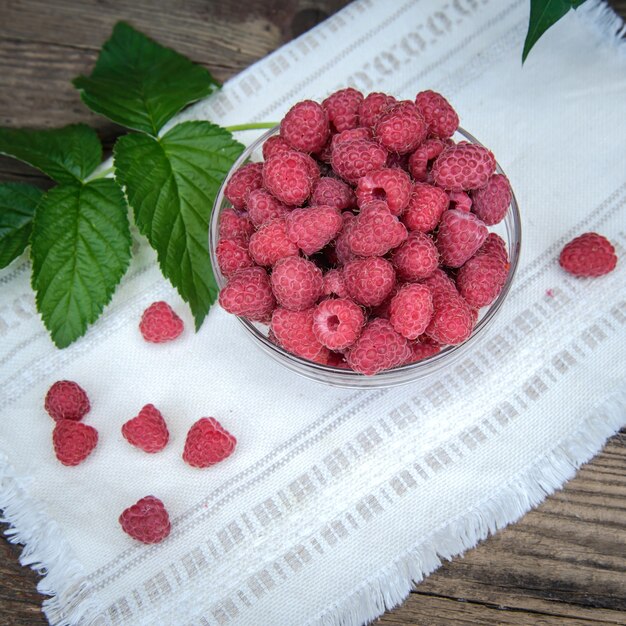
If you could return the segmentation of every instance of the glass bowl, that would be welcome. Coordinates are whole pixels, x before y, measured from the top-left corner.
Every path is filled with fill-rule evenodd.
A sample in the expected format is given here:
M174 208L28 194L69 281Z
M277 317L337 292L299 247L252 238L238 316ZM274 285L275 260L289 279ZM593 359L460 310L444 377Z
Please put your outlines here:
M309 379L332 386L351 388L381 388L407 384L431 375L452 364L477 345L484 336L504 303L510 290L518 264L521 241L521 223L517 201L513 192L511 202L504 220L489 230L502 236L507 245L510 259L510 267L504 287L495 301L488 307L481 308L479 319L469 339L459 345L446 347L437 354L417 362L386 370L372 376L366 376L353 371L320 364L296 356L284 350L270 341L267 335L269 329L265 325L238 318L243 330L259 349L286 368ZM209 249L215 278L220 289L226 284L226 279L220 272L215 253L218 237L218 227L221 211L231 206L224 194L225 187L232 174L245 163L262 161L262 146L265 140L279 132L279 127L275 127L262 135L245 150L234 164L221 186L214 204L209 231ZM456 141L463 140L479 145L479 141L460 127L452 138ZM497 164L497 173L504 174L503 170Z

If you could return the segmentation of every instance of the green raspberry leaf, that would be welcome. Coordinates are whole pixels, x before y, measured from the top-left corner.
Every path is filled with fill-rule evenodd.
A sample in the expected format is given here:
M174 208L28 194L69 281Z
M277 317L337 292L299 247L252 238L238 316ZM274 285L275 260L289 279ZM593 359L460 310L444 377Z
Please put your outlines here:
M83 124L76 124L57 129L47 130L0 128L0 153L20 160L40 170L59 183L82 181L99 165L102 159L102 148L96 132L91 128Z
M136 224L156 251L162 272L176 288L183 299L189 303L195 319L196 328L200 327L218 292L212 271L208 249L208 226L213 203L219 188L227 173L244 148L228 131L207 121L180 123L160 138L134 134L123 136L117 142L114 149L114 160L117 180L125 189L128 200L134 212Z
M29 241L35 209L43 194L41 190L30 185L19 183L2 183L0 187L0 268L6 267L24 251Z
M124 126L156 136L163 125L185 106L210 94L218 88L219 84L208 71L171 49L162 46L123 22L118 22L113 30L112 36L104 45L91 76L80 76L72 82L81 92L81 98L89 108Z
M49 191L43 198L37 208L31 239L31 253L33 264L32 286L36 291L36 305L55 344L60 348L67 346L86 332L88 325L98 318L129 265L131 244L127 207L121 190L112 179L98 179L85 184L77 182L60 185Z

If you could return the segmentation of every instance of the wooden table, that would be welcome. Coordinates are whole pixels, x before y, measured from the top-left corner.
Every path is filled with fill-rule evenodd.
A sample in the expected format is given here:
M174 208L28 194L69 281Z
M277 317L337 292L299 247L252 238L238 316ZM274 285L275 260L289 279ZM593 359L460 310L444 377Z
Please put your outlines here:
M545 625L626 624L626 430L611 439L603 451L560 491L517 523L457 560L447 564L420 585L403 605L379 620L385 625L492 624ZM222 81L316 24L346 4L345 0L249 0L245 3L214 0L180 0L174 4L142 0L0 0L0 125L50 127L83 121L94 126L109 149L121 129L84 108L69 79L91 70L101 44L117 20L123 19L209 68ZM18 565L19 548L1 540L0 545L0 625L47 624L39 609L42 598L35 590L37 575ZM0 180L22 180L45 186L47 180L28 167L0 157ZM611 2L621 15L626 16L626 0Z

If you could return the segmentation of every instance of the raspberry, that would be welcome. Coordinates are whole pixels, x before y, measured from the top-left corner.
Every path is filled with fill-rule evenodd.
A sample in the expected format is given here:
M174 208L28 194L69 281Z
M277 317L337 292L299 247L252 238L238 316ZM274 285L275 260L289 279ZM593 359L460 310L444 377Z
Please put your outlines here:
M417 341L410 342L411 355L406 363L412 363L420 361L430 357L441 351L441 346L427 336L423 335L416 340Z
M426 329L434 312L432 296L428 287L422 284L406 284L401 287L391 301L389 312L389 321L396 331L408 339L417 339Z
M146 544L153 544L161 542L170 534L171 526L168 513L161 500L153 496L146 496L138 501L133 505L124 510L119 518L119 522L125 532L134 539Z
M163 301L159 301L152 304L143 312L139 327L141 334L146 341L153 343L162 343L170 341L177 338L184 331L184 325L182 320L173 310L170 305Z
M346 358L349 365L356 371L366 375L373 375L381 371L401 365L410 357L410 350L407 339L395 331L389 321L382 319L374 319L366 325L357 341L347 353Z
M231 239L241 237L247 239L251 236L254 231L254 226L247 216L247 214L240 213L234 209L227 208L221 211L219 218L219 237L225 239Z
M342 215L343 226L335 242L335 251L338 263L342 265L354 259L355 255L351 251L349 245L349 237L352 229L356 223L356 216L349 212L344 212Z
M362 308L347 298L325 299L315 309L313 320L313 330L317 338L323 345L332 350L342 350L352 345L358 338L365 323L365 318Z
M421 282L430 288L433 299L433 303L435 304L441 300L451 297L458 297L459 295L454 281L441 269L437 268L430 276Z
M169 433L164 419L160 411L153 404L148 404L143 407L137 416L124 423L122 427L122 433L124 437L130 444L139 448L148 453L155 453L163 449L169 441Z
M213 417L203 417L193 424L187 434L183 454L183 460L192 467L205 468L217 464L231 455L236 445L237 441L235 437L222 427L220 423Z
M272 156L279 153L288 152L292 150L291 146L281 137L278 135L274 135L270 137L263 143L262 150L263 159L266 160Z
M253 266L254 263L248 252L248 244L246 240L242 238L234 238L232 239L220 239L216 247L216 255L219 267L223 275L227 277L233 274L237 270Z
M472 195L473 201L473 212L487 225L495 225L504 219L511 201L512 195L510 185L508 179L503 174L494 174L489 180L486 187L473 191Z
M472 205L472 198L466 192L462 191L448 191L449 203L449 208L458 210L464 212L470 212Z
M313 328L314 312L313 308L302 311L292 311L282 308L277 308L272 315L271 328L281 346L286 350L300 357L311 360L315 359L326 354L327 350L316 337Z
M250 163L243 166L234 173L226 185L224 192L225 197L229 200L235 209L242 209L246 207L247 199L250 192L263 186L263 179L262 177L263 163Z
M310 202L311 206L320 205L324 205L331 206L341 211L353 207L356 203L355 194L349 185L339 179L327 177L322 177L314 186Z
M435 229L444 211L448 208L449 200L448 196L445 191L440 188L423 183L414 183L408 205L402 217L403 222L409 231L429 232Z
M255 321L266 321L275 306L275 301L267 272L261 267L252 267L240 270L230 277L227 284L219 293L219 304L228 312Z
M355 140L372 140L373 138L371 130L367 128L353 128L355 129L346 130L332 136L331 143L331 153L339 144Z
M431 90L427 90L417 94L415 102L427 125L429 134L441 139L445 139L451 137L459 126L459 119L457 114L445 98L440 94Z
M467 213L454 209L444 211L439 226L436 242L441 258L442 264L451 267L460 267L477 251L484 241L488 234L487 227L476 217L471 213Z
M373 128L380 117L386 109L398 101L392 96L377 92L369 93L360 104L359 113L359 124L363 127Z
M298 246L290 240L287 234L287 224L285 218L277 218L264 224L250 237L249 250L250 255L257 264L263 266L271 266L281 258L298 254Z
M384 168L370 172L358 180L356 194L358 205L361 209L367 204L376 200L381 200L385 201L391 213L397 216L401 215L408 204L412 189L412 185L409 175L401 169Z
M390 293L395 283L395 272L390 262L380 257L369 257L364 259L356 259L345 264L343 272L346 288L350 297L358 303L367 306L376 306L382 303Z
M501 258L504 263L508 263L508 256L505 242L500 236L495 233L489 233L484 242L478 250L476 255L483 254L495 254Z
M381 256L400 245L407 237L407 231L404 225L390 211L385 202L375 200L363 208L350 232L347 241L350 251L355 255L363 257Z
M456 145L447 147L434 162L432 169L433 180L437 185L448 190L462 190L477 189L485 186L495 171L496 163L493 154L484 147L463 142Z
M458 345L468 339L471 334L475 321L474 312L461 296L451 294L446 296L441 295L437 297L433 296L434 312L430 322L425 332L431 339L440 344Z
M408 171L416 182L423 182L427 181L429 168L434 160L441 154L445 146L444 142L437 138L429 138L420 145L417 148L410 156L408 160Z
M328 115L321 105L311 100L304 100L296 104L287 112L280 125L280 135L288 145L297 150L304 152L317 152L323 148L329 136L329 126Z
M348 296L342 271L338 269L330 269L323 277L323 282L322 295L326 296L335 295L341 298Z
M98 441L98 433L96 429L81 422L74 421L69 419L60 419L57 422L53 432L53 444L56 457L63 464L67 466L76 466L86 459L96 446Z
M90 409L90 403L86 393L76 382L65 380L55 382L46 393L44 408L55 421L64 419L77 421L81 420Z
M569 242L560 253L559 264L566 272L579 277L597 277L611 272L617 264L617 258L613 245L603 236L596 233L585 233Z
M382 145L389 151L404 154L411 152L426 139L428 130L424 119L415 105L407 101L402 101L388 108L379 118L375 126L375 134Z
M333 169L340 177L349 182L356 184L357 180L371 171L383 168L387 159L387 152L383 147L372 141L360 139L339 143L332 152L331 161Z
M269 191L279 200L288 205L301 205L307 200L311 192L314 180L314 176L311 170L311 164L306 160L307 155L293 151L291 152L283 152L274 155L264 162L262 171L264 187Z
M263 189L257 189L250 193L248 199L248 215L253 224L257 227L275 218L285 216L292 208L281 203L267 191Z
M491 304L500 293L508 275L508 263L504 262L497 252L490 254L477 254L466 262L460 269L456 278L456 285L461 295L470 306L478 308Z
M396 283L389 294L381 304L375 306L370 308L370 318L380 318L389 319L390 313L390 308L391 302L393 298L397 293L399 289L403 283Z
M288 238L302 250L305 254L310 255L320 250L328 243L335 238L342 228L343 222L341 215L334 207L323 205L319 206L297 209L293 210L286 218L286 230Z
M333 93L322 102L322 106L327 112L331 129L337 132L355 128L359 125L359 108L364 99L363 94L352 88L347 88Z
M391 260L396 269L397 275L400 280L409 281L416 281L424 279L433 274L439 263L439 255L436 247L430 236L415 230L410 234L405 242L392 253Z
M274 265L270 279L273 291L279 306L290 310L297 311L307 309L314 305L322 293L323 279L321 270L312 262L300 257L293 256L281 259Z

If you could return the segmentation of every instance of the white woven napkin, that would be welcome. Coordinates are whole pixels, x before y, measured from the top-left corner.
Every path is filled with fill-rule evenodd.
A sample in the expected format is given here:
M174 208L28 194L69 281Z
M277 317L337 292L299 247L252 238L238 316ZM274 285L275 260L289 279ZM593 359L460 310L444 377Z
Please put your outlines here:
M349 83L364 91L381 90L410 98L425 87L442 91L461 112L462 125L492 149L512 181L523 215L522 262L513 290L492 330L475 351L440 375L404 388L359 392L330 388L296 377L254 348L235 319L215 307L197 335L187 309L159 273L152 252L138 241L132 267L102 319L78 343L63 351L54 349L35 313L26 258L1 273L0 503L14 540L25 544L22 561L46 573L38 588L49 595L43 606L51 624L271 625L364 623L404 599L410 588L441 563L519 517L574 474L626 420L626 183L622 160L625 142L626 55L616 33L621 22L605 7L594 2L567 17L539 42L522 70L519 60L528 17L527 0L509 2L457 0L443 5L433 0L397 3L361 0L228 82L221 93L183 115L226 123L278 119L296 99L322 97ZM62 467L54 457L51 444L52 421L43 410L43 396L52 382L62 378L77 380L89 393L93 408L85 420L100 431L100 444L79 468ZM615 272L596 280L576 280L562 273L555 260L563 243L578 233L596 230L614 241L621 259ZM214 416L239 439L231 458L205 472L186 466L180 457L187 429L200 416ZM140 546L121 531L116 520L123 508L150 493L164 500L174 521L171 536L160 545ZM171 442L162 453L148 456L125 443L119 427L149 401L161 409L171 429ZM158 298L170 301L184 318L187 331L170 345L148 345L136 327L143 308Z

